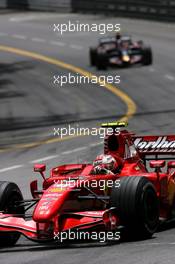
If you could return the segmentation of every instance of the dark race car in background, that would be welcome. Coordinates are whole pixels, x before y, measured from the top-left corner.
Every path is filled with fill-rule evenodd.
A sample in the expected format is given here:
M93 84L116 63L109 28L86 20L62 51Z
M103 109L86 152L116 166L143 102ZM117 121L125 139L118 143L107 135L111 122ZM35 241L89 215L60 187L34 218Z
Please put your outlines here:
M152 51L151 47L147 46L144 45L143 41L133 41L131 37L129 36L121 36L120 40L115 38L116 37L111 37L101 38L97 47L91 47L89 53L91 66L95 66L100 70L106 70L108 66L125 67L140 63L140 64L145 65L151 65L153 60L152 55Z

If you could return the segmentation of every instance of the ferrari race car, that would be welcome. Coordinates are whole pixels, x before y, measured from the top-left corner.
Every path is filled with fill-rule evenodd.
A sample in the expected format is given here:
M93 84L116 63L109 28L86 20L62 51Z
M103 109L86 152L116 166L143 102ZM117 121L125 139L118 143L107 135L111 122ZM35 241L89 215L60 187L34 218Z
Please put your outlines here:
M151 65L153 60L152 52L151 47L145 46L143 42L144 41L133 41L131 37L129 36L121 36L120 40L115 38L116 37L108 37L100 39L98 46L94 48L92 46L90 49L89 54L90 60L90 64L91 66L95 66L100 70L106 70L108 66L125 67L140 63L140 64L145 65Z
M131 235L141 238L148 238L152 236L162 221L167 221L175 218L175 163L174 159L175 149L175 135L157 136L137 136L129 132L124 127L124 122L108 123L101 125L108 131L104 140L104 154L114 157L120 157L123 161L122 166L112 173L94 173L94 165L89 163L61 165L52 169L48 178L46 177L44 172L46 168L45 164L35 164L34 171L40 173L43 179L43 185L41 190L38 189L37 180L33 181L30 185L31 193L33 198L25 201L19 188L15 183L3 181L0 182L0 246L13 246L22 234L29 239L38 242L46 242L51 241L55 242L55 237L60 238L59 234L74 232L91 232L94 230L97 232L105 231L106 233L124 229ZM34 210L30 214L30 209L34 206Z

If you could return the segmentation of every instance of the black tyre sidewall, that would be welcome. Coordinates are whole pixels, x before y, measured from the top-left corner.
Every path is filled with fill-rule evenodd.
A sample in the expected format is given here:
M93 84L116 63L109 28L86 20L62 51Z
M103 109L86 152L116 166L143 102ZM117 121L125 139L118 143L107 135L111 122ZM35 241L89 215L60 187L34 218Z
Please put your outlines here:
M136 196L138 198L136 211L138 212L139 216L140 217L136 216L137 217L136 222L140 230L142 230L145 235L148 231L148 235L150 232L150 235L154 233L157 229L159 220L159 208L157 195L154 187L151 182L143 183L145 182L140 182L137 191L138 192Z
M143 58L142 63L143 61L143 65L151 65L153 61L152 51L150 47L144 47L142 51Z
M119 188L113 187L111 195L111 207L116 207L117 214L121 221L122 225L126 226L126 227L134 232L131 233L138 235L138 234L144 237L151 236L156 230L158 226L159 212L159 208L157 195L154 187L152 183L144 177L136 176L132 176L128 177L124 177L120 179L120 184L121 183ZM154 209L153 216L150 216L150 211ZM148 203L152 199L152 203L148 204Z
M90 60L90 64L91 66L95 66L96 64L96 58L97 52L95 48L90 48L89 54Z
M107 61L107 57L108 59L107 55L102 53L103 54L99 53L101 54L97 54L97 58L96 65L98 70L106 70L107 68L107 63L108 65Z
M5 182L0 182L0 211L4 211L5 209L5 213L20 214L24 214L24 207L18 207L17 210L14 206L14 203L17 201L23 200L23 197L21 192L19 188L15 183L7 182L3 181ZM0 232L0 247L9 246L13 246L18 240L20 236L21 235L17 232Z

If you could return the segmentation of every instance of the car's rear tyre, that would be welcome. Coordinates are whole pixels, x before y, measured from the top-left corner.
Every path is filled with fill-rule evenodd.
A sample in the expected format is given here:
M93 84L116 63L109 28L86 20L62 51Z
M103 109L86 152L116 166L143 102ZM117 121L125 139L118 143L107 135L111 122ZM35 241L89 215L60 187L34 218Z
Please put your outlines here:
M152 51L150 47L144 47L142 51L142 56L143 56L142 60L142 64L145 65L151 65L153 62L153 58Z
M96 66L98 70L107 70L108 62L108 57L106 53L100 53L97 55Z
M16 202L19 201L23 200L23 197L21 192L18 186L14 183L4 181L0 181L0 211L3 211L4 213L15 214L20 214L18 215L24 214L24 208L25 207L21 206L16 207ZM0 232L0 247L13 246L17 242L20 237L20 234L17 232Z
M120 179L120 187L113 186L111 197L111 206L116 208L117 214L121 220L121 224L124 225L132 236L143 239L151 237L158 227L159 223L159 208L157 195L155 189L153 185L149 180L144 177L136 176L132 176L128 177L124 177Z
M96 48L90 48L89 52L90 64L91 66L95 66L96 64L97 51Z

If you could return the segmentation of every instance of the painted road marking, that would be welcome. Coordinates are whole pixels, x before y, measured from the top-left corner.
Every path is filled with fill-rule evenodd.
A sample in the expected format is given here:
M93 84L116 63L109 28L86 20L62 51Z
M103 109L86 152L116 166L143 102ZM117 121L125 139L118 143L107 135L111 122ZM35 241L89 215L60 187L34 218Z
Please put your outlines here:
M174 77L168 74L167 75L166 73L165 78L171 81L174 81L175 79Z
M152 68L149 68L150 73L151 72L155 72L156 71L155 68L151 67Z
M174 247L175 243L175 242L155 242L151 243L144 243L134 244L134 246L158 246L163 245L161 246L169 245L173 245Z
M45 144L50 144L54 143L59 142L70 140L75 138L83 136L84 135L80 135L78 136L66 136L61 138L57 138L57 137L46 140L47 141L42 140L37 142L33 142L24 144L18 144L8 148L2 149L0 149L0 153L2 153L16 150L26 148L31 148L39 146Z
M1 173L12 170L24 167L24 165L13 165L15 166L8 167L1 169L0 168L0 173Z
M41 158L34 160L28 162L30 163L38 163L49 160L57 158L61 156L62 155L66 155L81 151L88 149L90 147L95 147L102 144L103 142L98 143L100 142L89 145L89 147L86 146L73 149L74 150L65 151L61 153L58 155L54 155Z
M70 49L71 48L79 50L82 50L84 48L82 46L78 45L72 45L74 44L70 45Z
M66 155L70 154L81 151L85 150L89 147L81 147L71 150L63 152L62 155Z
M13 17L8 20L11 22L19 22L32 20L38 17L35 15L36 16L32 15L30 16L24 16L18 17L20 16Z
M43 42L41 43L46 42L46 40L41 38L35 38L37 37L30 39L35 42Z
M39 163L50 160L57 158L58 158L62 155L68 155L73 153L82 151L88 149L88 148L93 146L93 147L98 145L103 143L101 141L100 143L96 143L92 144L88 147L87 146L76 148L72 150L66 151L63 152L58 155L53 155L37 159L27 162L30 164ZM22 165L16 165L9 167L1 169L0 168L0 173L2 173L10 170L17 169L24 167L25 167L25 164L20 164Z
M62 155L66 155L81 151L88 149L90 147L95 147L99 145L101 145L104 143L102 142L97 142L99 143L94 143L89 145L89 147L86 146L73 149L74 150L65 151L61 153L58 155L54 155L41 158L34 160L28 162L31 163L35 163L39 162L38 163L49 160L57 158L61 156Z
M6 33L0 32L0 36L8 36L8 34Z
M97 142L99 143L94 143L90 144L90 147L95 147L103 144L105 142Z
M50 44L59 46L63 46L62 47L66 45L65 43L56 41L50 41Z
M27 36L14 34L11 36L14 38L25 40L27 39Z
M11 35L10 36L10 37L22 40L27 40L28 37L24 35L13 34ZM66 43L57 41L50 41L48 42L52 45L63 47L67 44ZM44 43L48 41L47 40L42 38L34 37L30 39L32 40L31 41L40 43ZM81 50L83 49L83 47L79 45L77 45L71 44L73 45L69 45L69 47L74 49ZM8 34L6 33L0 32L0 37L3 36L8 36Z
M12 22L22 22L34 20L46 19L51 17L51 18L55 17L58 18L58 14L48 14L38 13L40 14L32 15L27 15L27 13L24 17L24 15L19 16L19 15L9 18L9 21ZM60 13L59 16L60 17L66 17L66 15L66 14L61 15ZM67 16L70 16L69 13Z
M30 163L34 164L32 163L38 163L49 160L54 159L59 157L59 155L51 155L53 156L49 156L34 160L29 162Z
M91 79L94 78L94 74L91 73L81 68L75 66L56 59L40 54L37 53L19 49L13 47L5 46L0 45L0 51L7 52L15 54L22 56L31 58L44 62L63 68L70 71L78 73L83 76L87 76ZM133 117L133 116L136 112L136 107L137 109L135 102L124 92L115 86L111 84L105 82L105 86L101 86L100 80L99 82L98 80L99 87L103 89L106 89L111 92L116 96L120 98L126 105L127 106L127 110L125 114L120 120L124 121L128 121L129 118ZM24 148L30 148L36 146L34 147L44 144L48 144L70 139L80 137L75 135L76 136L70 136L62 138L53 138L43 141L27 143L28 144L19 144L11 147L7 149L0 149L1 153L2 152Z

